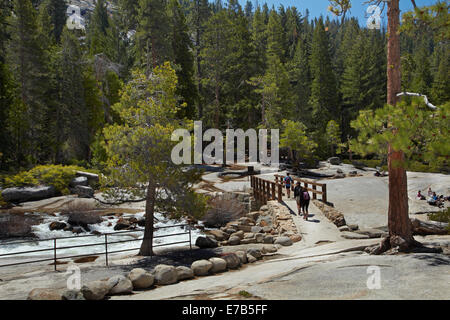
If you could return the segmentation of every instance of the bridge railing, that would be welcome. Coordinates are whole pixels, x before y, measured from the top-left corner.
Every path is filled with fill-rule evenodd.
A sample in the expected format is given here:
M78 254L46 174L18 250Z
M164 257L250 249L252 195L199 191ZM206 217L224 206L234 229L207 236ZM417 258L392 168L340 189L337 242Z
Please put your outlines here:
M313 199L317 199L317 195L321 195L321 200L326 203L327 201L327 185L323 183L317 183L317 182L305 179L297 178L293 178L292 176L292 179L296 182L300 182L300 185L307 189L308 191L312 192L313 198ZM277 184L283 184L283 180L285 176L277 174L275 174L275 180ZM291 184L291 189L293 192L295 185L295 184ZM320 188L320 190L317 189Z

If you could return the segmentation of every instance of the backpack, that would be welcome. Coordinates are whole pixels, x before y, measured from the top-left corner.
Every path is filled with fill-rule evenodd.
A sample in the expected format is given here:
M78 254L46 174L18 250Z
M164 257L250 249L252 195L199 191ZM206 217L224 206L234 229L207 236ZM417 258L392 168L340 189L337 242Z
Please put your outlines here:
M303 195L304 200L309 200L310 199L309 194L306 190L305 192L304 190Z

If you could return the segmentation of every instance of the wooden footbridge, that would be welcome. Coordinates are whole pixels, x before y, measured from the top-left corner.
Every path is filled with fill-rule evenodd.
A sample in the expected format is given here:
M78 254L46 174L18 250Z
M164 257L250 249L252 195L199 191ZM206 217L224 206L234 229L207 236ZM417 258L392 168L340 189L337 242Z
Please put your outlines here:
M253 194L256 200L265 205L269 200L278 200L278 202L282 202L283 192L284 187L283 181L284 175L275 174L275 181L265 179L260 177L254 176L250 176L250 182L253 189ZM327 191L326 184L322 183L318 183L314 181L291 177L295 182L291 185L291 189L293 192L296 182L300 182L300 185L307 190L312 193L312 199L317 199L317 195L321 195L321 200L326 203L327 201Z

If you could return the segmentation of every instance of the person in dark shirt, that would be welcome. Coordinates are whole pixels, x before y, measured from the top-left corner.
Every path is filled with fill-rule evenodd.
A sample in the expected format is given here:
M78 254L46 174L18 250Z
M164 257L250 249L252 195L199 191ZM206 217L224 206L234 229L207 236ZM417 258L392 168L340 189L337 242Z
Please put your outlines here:
M295 187L294 190L294 197L296 201L298 210L298 215L302 215L301 214L302 196L303 190L300 184L300 182L297 182Z

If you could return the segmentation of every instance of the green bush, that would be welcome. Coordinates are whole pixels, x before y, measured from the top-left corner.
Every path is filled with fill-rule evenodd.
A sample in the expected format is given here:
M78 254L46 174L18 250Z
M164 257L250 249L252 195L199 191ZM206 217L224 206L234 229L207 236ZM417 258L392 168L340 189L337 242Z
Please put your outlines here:
M446 208L448 209L439 212L431 213L428 216L429 220L440 222L448 223L449 224L446 229L447 229L447 233L450 234L450 207Z
M4 179L4 187L19 187L41 185L49 185L54 187L58 193L65 195L70 193L68 187L70 182L76 175L76 171L87 171L92 172L92 170L86 170L85 168L77 166L49 165L39 165L28 171L24 171L12 176L6 176Z

